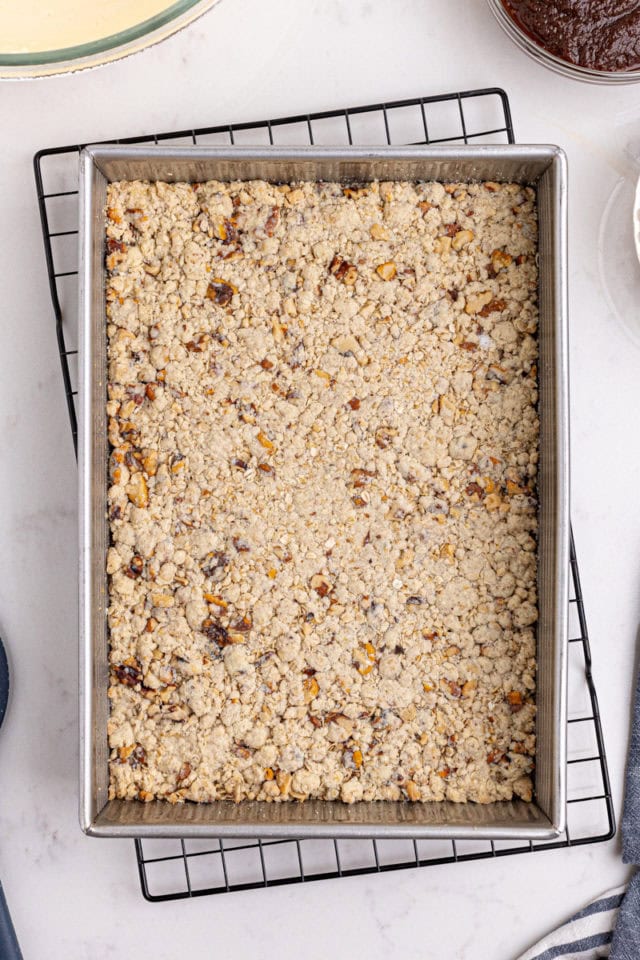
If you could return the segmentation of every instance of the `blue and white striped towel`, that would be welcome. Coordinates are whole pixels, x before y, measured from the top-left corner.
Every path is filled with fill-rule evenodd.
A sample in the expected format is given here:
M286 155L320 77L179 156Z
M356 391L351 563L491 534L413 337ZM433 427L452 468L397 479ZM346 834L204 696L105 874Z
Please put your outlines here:
M566 923L546 936L519 958L519 960L598 960L610 957L614 929L617 921L619 908L625 895L626 887L622 886L608 891L596 900L570 918ZM628 955L638 958L638 953ZM621 960L626 956L622 953Z

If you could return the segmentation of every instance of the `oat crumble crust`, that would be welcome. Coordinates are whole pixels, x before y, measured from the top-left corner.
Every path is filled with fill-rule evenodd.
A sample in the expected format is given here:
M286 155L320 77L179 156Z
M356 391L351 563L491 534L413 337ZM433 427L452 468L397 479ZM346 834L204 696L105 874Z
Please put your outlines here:
M277 185L256 181L205 184L128 182L110 184L108 195L107 262L111 546L108 552L110 657L110 798L178 801L327 799L483 802L532 797L535 704L537 397L536 207L534 190L517 184L376 183L346 188L338 183Z

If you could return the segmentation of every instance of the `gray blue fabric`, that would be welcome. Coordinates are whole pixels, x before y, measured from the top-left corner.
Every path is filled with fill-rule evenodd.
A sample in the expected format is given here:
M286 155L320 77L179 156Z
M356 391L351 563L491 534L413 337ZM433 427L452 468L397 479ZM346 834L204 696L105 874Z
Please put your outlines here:
M629 883L620 909L614 931L610 954L611 960L638 960L640 956L640 872L636 872ZM626 812L624 813L623 826L626 820ZM637 844L637 834L634 840Z
M639 672L636 687L634 710L627 760L624 806L622 822L623 856L623 862L630 864L640 865L640 674Z
M622 822L623 862L640 866L640 674L639 672L636 688L634 709L627 761L624 807ZM640 956L640 872L636 872L629 883L624 899L621 905L612 942L611 955L612 960L638 960Z

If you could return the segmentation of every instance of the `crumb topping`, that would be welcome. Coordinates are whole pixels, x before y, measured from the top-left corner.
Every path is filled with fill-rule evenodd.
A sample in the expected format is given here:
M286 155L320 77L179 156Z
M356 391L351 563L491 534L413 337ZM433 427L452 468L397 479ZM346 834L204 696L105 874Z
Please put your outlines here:
M109 185L106 244L111 547L108 552L110 660L110 797L146 800L386 800L483 802L531 797L534 738L538 420L537 413L537 233L535 191L517 184L375 182L361 185L214 181L202 184L122 182Z

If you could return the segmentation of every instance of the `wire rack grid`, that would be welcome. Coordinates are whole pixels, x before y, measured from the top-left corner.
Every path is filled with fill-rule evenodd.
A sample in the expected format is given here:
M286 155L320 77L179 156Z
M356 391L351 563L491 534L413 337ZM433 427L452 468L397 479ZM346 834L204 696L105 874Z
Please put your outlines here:
M596 690L592 674L591 654L573 536L571 540L571 591L569 617L568 824L564 834L552 842L417 840L382 841L368 840L203 840L143 840L135 843L142 894L150 901L165 901L235 891L506 856L605 841L615 834L615 820ZM318 144L509 143L515 142L508 98L503 89L489 88L281 118L113 140L112 143L231 144ZM41 150L34 159L37 192L65 394L75 447L77 443L77 298L78 160L83 144Z

